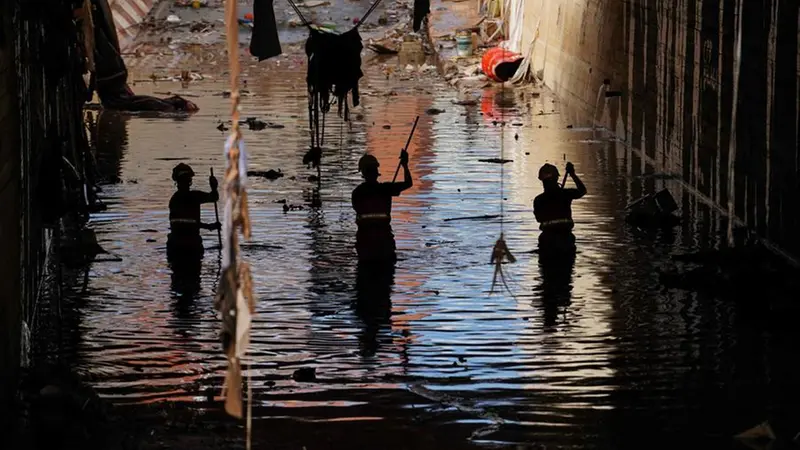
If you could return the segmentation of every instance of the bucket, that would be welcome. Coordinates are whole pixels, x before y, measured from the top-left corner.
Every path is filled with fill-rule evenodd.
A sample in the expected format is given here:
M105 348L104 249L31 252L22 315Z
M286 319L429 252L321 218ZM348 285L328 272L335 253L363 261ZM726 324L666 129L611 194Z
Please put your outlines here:
M482 58L481 65L482 71L491 79L498 82L502 82L511 78L521 64L524 58L521 54L505 49L499 47L495 47L485 52Z
M468 57L473 55L473 39L471 33L460 31L456 35L455 39L457 44L457 55L461 57Z

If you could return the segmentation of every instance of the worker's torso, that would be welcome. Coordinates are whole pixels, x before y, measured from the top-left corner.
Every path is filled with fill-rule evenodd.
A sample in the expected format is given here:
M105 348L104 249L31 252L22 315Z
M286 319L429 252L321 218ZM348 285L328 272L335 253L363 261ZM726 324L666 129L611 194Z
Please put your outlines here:
M391 230L391 220L392 198L391 183L373 183L365 182L358 186L353 192L352 201L353 207L357 215L356 222L360 231L365 230Z
M548 191L543 193L538 196L534 203L535 212L539 220L541 230L547 232L570 232L574 227L574 223L572 219L572 212L571 208L572 198L566 191L562 189Z
M199 235L201 212L201 203L200 198L202 193L197 191L178 191L172 197L169 204L170 212L170 229L172 234L187 235Z

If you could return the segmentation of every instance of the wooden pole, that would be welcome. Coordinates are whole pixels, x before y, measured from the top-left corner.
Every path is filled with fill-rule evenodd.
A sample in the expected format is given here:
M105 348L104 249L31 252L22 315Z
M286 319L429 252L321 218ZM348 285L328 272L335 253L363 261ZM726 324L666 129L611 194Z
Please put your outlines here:
M407 140L407 142L403 150L407 151L409 145L413 136L418 123L419 117L417 115L411 131ZM395 182L399 172L401 165L399 162L392 181L393 183Z

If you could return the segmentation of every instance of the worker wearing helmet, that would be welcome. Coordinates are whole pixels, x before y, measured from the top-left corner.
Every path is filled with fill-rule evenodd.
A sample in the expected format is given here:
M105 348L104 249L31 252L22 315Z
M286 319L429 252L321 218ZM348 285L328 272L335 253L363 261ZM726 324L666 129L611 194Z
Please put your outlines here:
M378 159L371 155L365 155L359 160L358 167L365 181L353 190L352 197L352 204L356 214L356 221L358 228L356 239L356 249L360 260L392 261L396 260L394 238L391 227L391 219L392 197L398 196L413 185L412 177L408 166L408 153L403 149L399 160L404 172L404 182L377 182L380 175Z
M572 179L577 187L566 189L559 185L559 170L551 164L544 164L539 171L539 178L542 182L545 191L535 198L533 204L535 218L539 222L542 233L540 237L540 251L555 248L563 250L574 250L574 236L572 232L574 225L572 215L571 204L573 200L583 197L587 191L585 186L576 174L572 163L567 163L566 172Z
M173 169L172 178L178 189L170 200L169 206L170 232L167 245L168 253L168 258L172 259L177 256L184 257L202 257L203 251L202 239L200 235L200 229L215 230L220 229L220 223L206 224L202 223L200 219L201 215L200 204L216 202L219 198L219 194L217 190L218 183L215 177L209 176L209 182L211 189L210 193L191 189L194 172L188 164L180 163Z

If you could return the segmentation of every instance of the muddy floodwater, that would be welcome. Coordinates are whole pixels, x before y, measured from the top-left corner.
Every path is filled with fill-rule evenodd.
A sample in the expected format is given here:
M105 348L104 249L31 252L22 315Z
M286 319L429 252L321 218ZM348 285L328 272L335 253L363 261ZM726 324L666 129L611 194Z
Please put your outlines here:
M665 442L731 449L732 435L789 408L799 389L791 355L798 355L800 340L792 327L742 311L725 300L662 288L658 270L670 266L669 254L711 247L724 238L725 222L673 181L640 175L647 169L631 150L588 128L589 122L571 122L560 103L548 95L502 94L498 86L476 91L471 104L434 74L413 75L400 66L387 80L380 63L365 64L361 107L354 108L349 126L333 114L328 115L320 181L301 161L309 145L304 56L295 52L276 61L245 65L246 90L241 113L274 125L258 132L244 128L250 170L280 169L285 176L273 181L256 177L248 179L253 237L242 245L242 257L252 265L257 303L249 354L254 400L254 430L268 434L294 424L389 428L401 420L433 434L447 432L450 439L436 449L495 444L593 448L653 448ZM70 320L77 326L66 349L77 368L103 396L120 405L175 401L203 411L223 407L206 399L220 393L226 364L217 338L220 324L212 304L220 265L216 232L204 232L205 253L199 278L173 277L165 253L172 168L180 161L193 165L195 188L208 190L208 170L222 175L224 133L217 125L229 121L230 100L219 94L228 88L222 61L184 89L179 83L139 81L133 88L140 94L175 92L191 95L201 111L192 117L157 117L91 112L98 173L107 210L93 215L90 222L107 254L73 279ZM395 200L392 221L400 259L392 278L358 285L354 246L356 226L349 195L360 180L355 164L366 151L379 157L383 181L390 179L416 114L421 118L409 151L414 187ZM543 269L535 252L539 230L532 213L532 199L542 191L536 172L547 161L563 169L572 160L590 193L573 204L578 250L574 267ZM642 193L669 186L682 208L685 224L670 231L646 232L625 226L623 208ZM489 262L492 246L502 232L518 262L504 266L512 293L501 289L490 295L493 267ZM165 57L131 67L133 79L180 70ZM316 382L295 382L291 375L300 368L316 368ZM386 309L364 306L364 297L390 301ZM204 205L203 221L214 222L213 206ZM513 161L503 165L479 161L502 157Z

